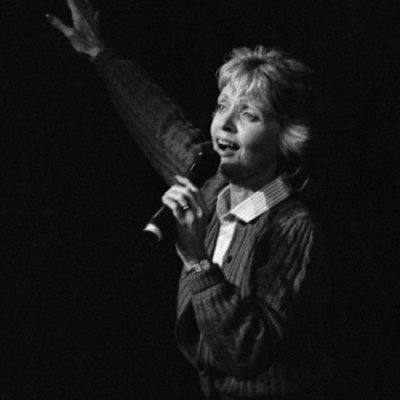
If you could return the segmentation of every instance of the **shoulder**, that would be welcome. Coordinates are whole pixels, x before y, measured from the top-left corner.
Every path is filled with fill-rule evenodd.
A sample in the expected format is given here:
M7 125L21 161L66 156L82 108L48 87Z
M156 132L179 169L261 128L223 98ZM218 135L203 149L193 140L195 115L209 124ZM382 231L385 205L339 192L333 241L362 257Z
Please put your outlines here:
M312 220L312 216L310 211L303 201L292 195L291 195L279 203L273 208L272 212L274 213L274 217L278 220L297 219L305 219Z
M291 196L286 199L274 207L271 211L269 219L269 223L272 235L286 238L287 243L293 243L293 241L300 241L305 243L310 241L312 242L317 228L313 217L310 211L305 204L294 196Z
M300 200L293 196L290 196L275 206L271 211L271 217L272 221L276 224L283 225L300 223L304 223L314 225L314 219L311 212L305 204Z

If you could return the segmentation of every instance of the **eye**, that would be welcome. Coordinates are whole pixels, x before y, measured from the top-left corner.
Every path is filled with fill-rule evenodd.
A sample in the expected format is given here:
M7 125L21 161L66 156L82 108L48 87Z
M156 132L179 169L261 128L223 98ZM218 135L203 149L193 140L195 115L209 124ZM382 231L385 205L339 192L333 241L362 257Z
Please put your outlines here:
M223 103L217 103L215 110L216 111L222 111L222 110L226 109L226 105Z
M256 122L260 120L259 116L254 112L249 110L243 110L241 114L245 119L251 122Z
M217 105L215 107L213 112L212 113L212 117L213 117L219 112L221 112L225 110L226 109L226 105L223 103L217 103Z

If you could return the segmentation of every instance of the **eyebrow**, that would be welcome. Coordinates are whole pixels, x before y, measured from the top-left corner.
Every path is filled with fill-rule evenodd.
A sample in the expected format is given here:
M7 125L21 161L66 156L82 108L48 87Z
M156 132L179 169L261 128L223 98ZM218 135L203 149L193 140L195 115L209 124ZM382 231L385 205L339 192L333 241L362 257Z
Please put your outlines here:
M239 98L239 104L244 104L249 105L249 104L254 106L258 108L260 108L260 103L253 99L247 96L244 96ZM229 96L228 96L225 94L220 94L217 98L218 101L223 100L229 100Z

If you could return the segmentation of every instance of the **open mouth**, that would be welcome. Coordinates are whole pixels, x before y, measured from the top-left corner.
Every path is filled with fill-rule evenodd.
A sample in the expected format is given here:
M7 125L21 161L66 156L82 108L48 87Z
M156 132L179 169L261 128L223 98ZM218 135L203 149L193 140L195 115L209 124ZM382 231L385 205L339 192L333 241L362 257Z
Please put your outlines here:
M224 151L228 149L235 151L239 150L239 146L235 143L225 140L220 139L216 139L218 140L216 141L219 148Z

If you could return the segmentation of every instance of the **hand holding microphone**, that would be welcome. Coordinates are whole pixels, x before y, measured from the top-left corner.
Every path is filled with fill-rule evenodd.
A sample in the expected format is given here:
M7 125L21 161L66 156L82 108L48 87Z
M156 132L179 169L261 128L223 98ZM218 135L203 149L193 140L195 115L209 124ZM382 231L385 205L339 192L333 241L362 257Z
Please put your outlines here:
M150 244L155 244L161 241L167 232L171 232L175 225L174 217L171 211L172 209L179 223L179 219L190 207L194 200L190 200L191 192L195 193L198 192L196 204L200 201L198 195L200 195L197 188L203 185L205 181L217 171L219 164L219 155L213 150L211 142L207 142L202 147L195 157L193 162L187 172L186 178L182 177L177 177L177 185L172 192L166 191L173 196L168 195L168 208L165 204L154 214L145 227L143 231L143 235L146 242ZM179 193L179 185L186 193ZM179 204L175 201L179 199Z
M207 253L204 245L204 241L209 213L208 208L204 200L201 192L188 178L180 176L176 176L176 184L171 187L167 191L162 198L163 204L169 208L175 218L176 228L176 243L180 254L187 263L195 263L207 258Z

